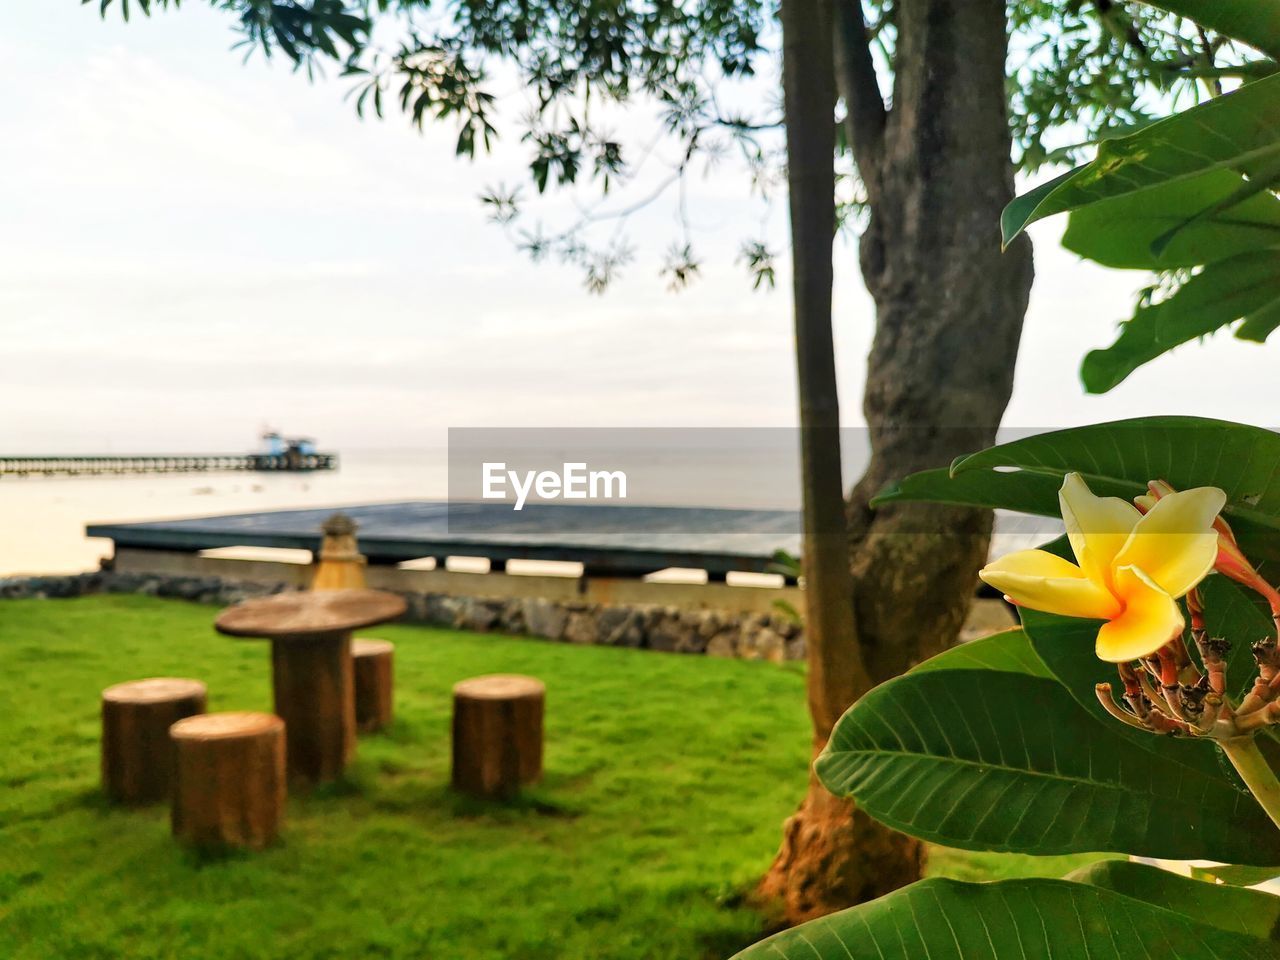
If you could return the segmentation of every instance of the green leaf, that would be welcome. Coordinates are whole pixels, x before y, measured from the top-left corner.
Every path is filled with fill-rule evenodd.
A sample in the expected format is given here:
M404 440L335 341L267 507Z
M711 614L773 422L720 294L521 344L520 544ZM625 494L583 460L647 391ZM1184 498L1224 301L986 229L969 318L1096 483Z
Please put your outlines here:
M1171 296L1159 303L1139 307L1131 319L1123 324L1119 338L1108 348L1091 351L1082 364L1082 380L1091 393L1104 393L1120 383L1137 368L1176 346L1209 334L1239 319L1280 304L1280 249L1245 254L1208 264L1201 273L1187 281Z
M1115 665L1099 660L1095 654L1095 642L1100 622L1062 617L1030 610L1020 610L1024 630L1035 653L1084 712L1111 731L1113 735L1128 742L1130 748L1157 756L1161 763L1182 768L1198 775L1214 778L1224 776L1234 784L1234 778L1223 770L1212 742L1187 738L1160 737L1120 723L1110 716L1098 702L1095 692L1096 684L1106 682L1118 689L1119 683Z
M1280 954L1273 943L1202 923L1174 911L1097 886L1046 879L1016 880L977 884L938 878L922 881L864 905L827 916L768 938L737 955L738 960L1023 960L1133 960L1138 957L1171 960L1275 960Z
M1014 198L1003 210L1001 216L1002 243L1005 248L1032 222L1037 219L1036 212L1059 188L1070 182L1089 168L1091 164L1082 164Z
M1140 2L1187 17L1201 25L1226 36L1242 41L1274 58L1280 58L1280 0L1140 0Z
M1166 750L1156 754L1161 738L1151 737L1152 749L1136 749L1125 733L1138 732L1112 719L1102 723L1085 711L1059 681L1007 671L938 668L908 674L877 687L844 714L815 767L818 777L834 794L853 797L872 817L911 835L953 847L1038 854L1113 851L1173 859L1209 859L1257 865L1280 863L1280 835L1250 795L1237 788L1215 761L1211 744L1178 744L1190 761L1179 762ZM1077 652L1082 661L1093 659L1090 645Z
M1257 427L1196 417L1149 417L1093 425L1033 435L957 459L950 471L932 470L915 474L884 490L874 503L921 501L1001 508L1048 517L1060 517L1057 493L1067 472L1080 471L1095 494L1128 499L1145 493L1148 480L1165 479L1179 489L1205 485L1221 486L1230 498L1224 512L1247 554L1255 560L1280 559L1280 475L1273 467L1280 459L1280 434Z
M1280 877L1280 869L1273 867L1253 867L1234 865L1217 865L1205 867L1192 867L1192 876L1233 886L1251 886L1263 883Z
M1244 317L1244 321L1236 331L1236 337L1242 340L1260 343L1265 341L1280 325L1280 301L1276 301Z
M1092 657L1081 656L1079 651L1092 650L1100 622L1076 619L1024 609L1019 612L1029 642L1040 662L1076 697L1077 701L1102 722L1110 722L1109 716L1097 701L1093 691L1096 683L1107 682L1119 689L1115 666ZM1251 591L1222 575L1211 575L1200 586L1204 601L1206 628L1210 636L1226 638L1232 644L1227 659L1228 693L1238 701L1252 686L1257 672L1251 649L1253 642L1274 633L1274 627L1264 602ZM1188 761L1178 750L1188 747L1195 753L1213 753L1208 742L1152 737L1141 730L1125 730L1137 745ZM1071 560L1075 560L1064 537L1042 548Z
M1129 194L1082 207L1072 212L1062 240L1063 247L1107 267L1156 270L1203 265L1269 246L1280 246L1280 199L1263 191L1207 218L1187 224L1188 217L1196 211L1210 208L1235 195L1244 181L1232 171L1218 170L1189 181L1160 186L1141 193ZM1158 240L1172 233L1169 243L1157 254L1153 250Z
M950 470L958 480L971 471L981 471L991 489L1010 481L992 481L993 474L1008 478L1022 472L1050 477L1059 487L1066 472L1080 471L1096 494L1130 498L1145 493L1148 480L1165 479L1179 490L1208 484L1222 488L1229 498L1224 512L1247 553L1256 558L1276 558L1280 547L1274 532L1280 529L1280 474L1274 467L1280 460L1280 434L1255 426L1194 417L1150 417L1092 425L1035 435L991 448L957 460ZM1040 513L1059 516L1056 495L1051 503L1043 492L1047 485L1038 484ZM1031 499L1020 493L1019 505Z
M872 506L901 502L935 502L1005 509L1045 516L1058 516L1058 491L1062 480L1049 474L1026 471L1002 472L992 469L971 469L955 475L948 469L934 469L913 474L885 488L872 501ZM1127 483L1123 488L1123 495L1128 495L1133 486Z
M1101 142L1095 160L1014 200L1002 215L1002 229L1006 245L1033 222L1090 204L1171 184L1182 183L1211 172L1224 170L1247 175L1270 169L1280 155L1280 74L1245 85L1235 91L1145 127L1131 135Z
M1221 885L1177 875L1156 867L1120 860L1110 860L1096 863L1072 873L1065 879L1109 890L1162 907L1175 904L1178 912L1209 926L1266 940L1280 940L1280 898L1266 893Z
M916 674L942 670L987 670L1012 673L1035 677L1050 678L1054 676L1032 649L1021 629L1014 627L960 645L926 660L910 672Z

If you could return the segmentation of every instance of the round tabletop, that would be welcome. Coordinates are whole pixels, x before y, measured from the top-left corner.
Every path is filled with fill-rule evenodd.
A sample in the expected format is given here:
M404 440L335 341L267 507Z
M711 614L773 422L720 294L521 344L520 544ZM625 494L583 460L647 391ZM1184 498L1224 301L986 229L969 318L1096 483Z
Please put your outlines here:
M402 615L408 609L404 599L390 592L362 589L288 592L246 601L223 611L215 620L215 628L221 633L232 636L270 639L344 633L392 620Z

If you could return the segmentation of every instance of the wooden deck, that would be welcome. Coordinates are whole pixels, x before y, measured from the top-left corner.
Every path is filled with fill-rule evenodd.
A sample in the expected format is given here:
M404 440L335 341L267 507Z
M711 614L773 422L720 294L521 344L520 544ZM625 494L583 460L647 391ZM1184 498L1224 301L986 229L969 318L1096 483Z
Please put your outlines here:
M671 568L704 569L713 582L732 572L772 572L771 557L780 548L797 555L800 545L800 518L797 512L610 505L536 504L516 514L508 504L413 501L120 524L88 525L86 535L111 539L119 547L137 550L195 551L236 546L317 549L323 520L339 508L358 522L360 548L372 564L392 564L419 558L478 557L490 560L492 570L503 570L508 559L581 562L586 576L637 577Z

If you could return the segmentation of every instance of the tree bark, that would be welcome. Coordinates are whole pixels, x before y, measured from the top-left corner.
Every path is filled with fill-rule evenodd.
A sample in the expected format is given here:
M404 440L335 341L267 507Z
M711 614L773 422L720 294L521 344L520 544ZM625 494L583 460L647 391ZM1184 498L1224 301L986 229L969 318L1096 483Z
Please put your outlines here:
M840 713L872 686L859 652L853 609L841 471L838 399L831 320L834 173L836 80L831 37L834 24L829 0L782 0L783 70L793 262L793 286L804 504L804 556L808 701L814 728L814 753L822 750ZM919 857L904 856L898 848L915 843L888 831L828 792L812 776L809 794L800 810L786 823L782 848L758 891L765 899L781 903L787 922L796 923L830 911L833 897L866 899L917 877ZM859 135L878 137L880 124L875 115L861 114Z
M1024 240L1001 253L999 214L1014 192L1005 90L1006 28L1004 0L898 0L892 110L884 109L858 0L835 0L832 32L798 18L793 0L783 0L784 88L787 82L788 28L810 30L814 39L835 36L834 57L849 137L869 201L870 219L859 250L863 276L877 308L864 402L872 454L867 470L848 496L846 561L851 577L853 620L850 630L809 632L809 690L816 750L824 746L836 719L873 683L883 682L955 642L968 610L990 535L990 512L928 505L895 505L871 511L869 500L890 482L991 444L1009 398L1020 333L1032 279L1031 246ZM834 798L812 777L808 797L785 827L782 847L760 891L781 903L787 923L798 923L887 893L918 878L924 863L923 844L878 825L847 801ZM795 155L790 157L794 220L797 169ZM807 576L823 560L805 554ZM813 47L805 51L811 64L822 59ZM799 237L793 224L797 261L800 257Z
M893 103L878 164L879 195L860 247L861 270L878 312L863 405L873 451L867 471L850 493L848 509L855 608L864 660L877 683L954 644L969 608L978 570L988 554L991 512L914 503L870 509L869 500L889 483L918 470L947 466L955 457L991 445L1010 396L1020 336L1033 276L1030 242L1024 238L1002 253L998 217L1015 192L1005 88L1006 25L1004 0L900 0Z

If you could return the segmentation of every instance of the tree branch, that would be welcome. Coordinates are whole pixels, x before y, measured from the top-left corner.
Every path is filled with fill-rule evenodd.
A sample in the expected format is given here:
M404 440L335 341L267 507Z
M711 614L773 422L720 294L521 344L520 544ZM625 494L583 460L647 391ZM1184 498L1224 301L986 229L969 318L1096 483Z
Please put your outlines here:
M833 41L837 86L846 107L845 127L855 162L873 205L879 194L879 168L887 117L887 111L871 53L867 28L860 0L833 0L835 28Z

